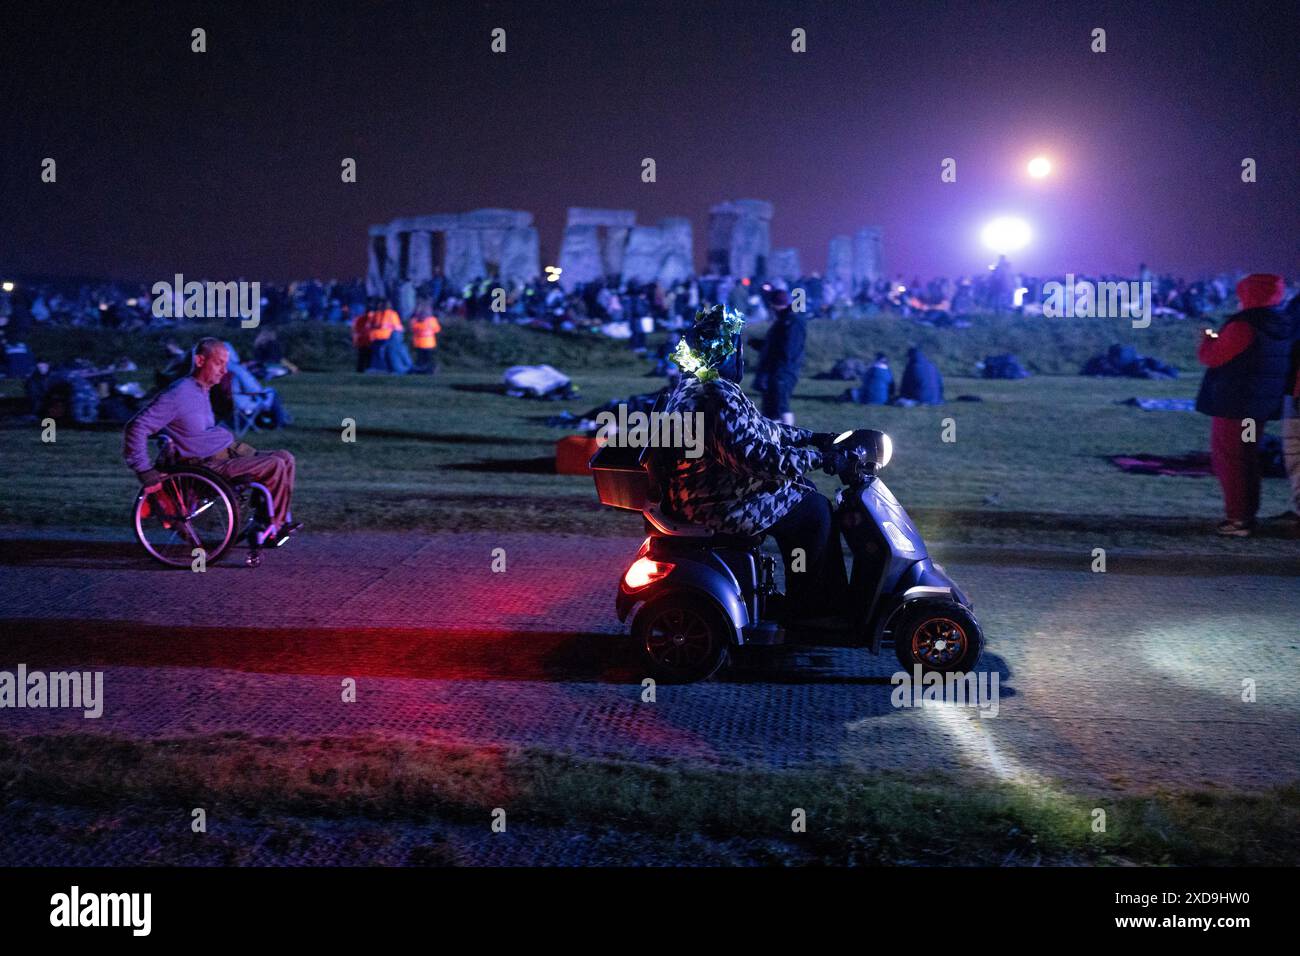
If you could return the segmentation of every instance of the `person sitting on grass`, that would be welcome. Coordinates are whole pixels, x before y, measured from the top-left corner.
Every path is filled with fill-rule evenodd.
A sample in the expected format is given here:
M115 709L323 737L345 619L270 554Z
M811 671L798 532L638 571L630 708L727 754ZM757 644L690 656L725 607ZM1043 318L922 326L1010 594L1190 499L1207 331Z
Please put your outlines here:
M262 329L254 340L254 361L245 365L259 379L268 379L298 373L299 369L286 358L275 331L271 329Z
M248 478L265 485L272 495L274 512L268 525L257 534L256 544L281 544L302 525L292 520L290 508L296 469L295 457L287 451L259 451L234 437L230 431L215 423L209 393L226 375L230 352L222 340L206 336L195 345L191 372L159 392L132 417L124 429L123 456L127 465L135 472L146 492L152 495L161 489L164 476L154 468L147 445L150 437L164 430L171 440L180 463L200 465L230 479Z
M228 355L227 373L229 378L230 396L231 403L241 414L249 417L256 422L260 416L265 416L266 424L274 428L282 428L292 423L292 418L283 404L275 388L263 384L253 372L240 361L240 357L232 344L225 341Z
M913 347L908 350L908 362L904 372L898 398L898 404L940 405L944 403L942 377L936 366L921 351L919 347Z
M873 364L869 367L864 375L857 398L860 403L880 405L886 404L894 398L895 386L894 379L885 353L877 351Z

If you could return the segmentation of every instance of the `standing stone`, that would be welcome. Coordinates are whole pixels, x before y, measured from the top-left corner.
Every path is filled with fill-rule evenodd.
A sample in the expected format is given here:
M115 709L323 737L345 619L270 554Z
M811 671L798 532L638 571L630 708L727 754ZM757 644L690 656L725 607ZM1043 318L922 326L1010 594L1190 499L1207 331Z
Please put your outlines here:
M770 223L773 213L772 204L758 200L732 200L714 206L710 212L708 262L711 269L725 275L762 279L766 275L768 257L770 253Z
M830 239L826 277L827 283L833 287L827 290L826 300L830 302L840 297L851 294L853 278L853 241L848 235L839 235Z
M387 245L384 227L372 227L369 234L368 265L366 279L366 296L375 296L385 294L384 275Z
M640 284L658 283L667 287L691 274L693 257L692 227L689 219L682 217L666 217L656 226L635 226L630 231L622 262L621 281Z
M624 281L640 284L656 281L663 257L663 235L660 228L649 226L635 226L630 232L622 264L622 277Z
M602 263L605 276L617 276L624 272L627 248L633 229L617 226L605 228L605 236L602 246Z
M774 279L781 279L789 283L795 282L802 275L798 248L788 248L773 249L768 261L768 277Z
M624 258L631 231L636 225L636 215L634 211L581 207L570 207L567 212L566 229L573 227L589 227L595 230L595 241L599 253L600 277L617 276L624 272ZM562 274L561 284L568 287ZM589 278L574 281L591 281Z
M683 217L666 217L660 220L659 227L662 238L660 261L656 280L666 288L688 277L694 270L693 228L690 219Z
M538 233L535 227L528 226L521 228L512 228L505 233L501 251L501 276L504 281L525 284L540 275L540 261Z
M477 278L485 276L486 269L481 250L478 229L455 228L446 231L445 255L446 259L444 271L454 288L458 290Z
M882 239L882 230L878 227L864 227L855 234L853 240L853 281L855 290L866 284L872 284L883 276Z
M409 233L407 279L416 286L431 280L433 275L432 249L431 234L427 231L420 230Z
M603 261L600 247L597 227L593 225L571 225L566 227L562 241L558 264L562 271L559 282L567 290L571 290L579 284L593 281L603 276Z
M495 228L485 228L478 230L480 248L485 264L486 273L494 278L505 279L501 268L506 230Z
M390 229L386 236L386 258L384 270L384 295L391 297L395 294L396 286L401 280L401 250L403 233Z

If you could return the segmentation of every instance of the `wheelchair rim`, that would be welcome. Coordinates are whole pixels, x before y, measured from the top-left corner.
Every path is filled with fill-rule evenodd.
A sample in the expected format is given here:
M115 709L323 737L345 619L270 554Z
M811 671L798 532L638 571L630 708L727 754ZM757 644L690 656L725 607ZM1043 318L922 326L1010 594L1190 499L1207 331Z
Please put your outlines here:
M137 498L134 513L135 531L140 542L154 559L171 566L189 567L194 560L194 548L203 549L205 562L216 561L232 542L235 532L237 503L221 485L207 476L190 472L164 476L162 490L149 497L142 490ZM148 516L143 506L150 497Z

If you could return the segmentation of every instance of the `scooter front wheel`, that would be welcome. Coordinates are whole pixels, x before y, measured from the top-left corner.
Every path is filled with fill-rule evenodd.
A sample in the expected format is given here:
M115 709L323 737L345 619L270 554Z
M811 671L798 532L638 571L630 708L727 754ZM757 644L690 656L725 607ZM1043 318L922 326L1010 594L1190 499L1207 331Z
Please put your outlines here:
M647 602L633 621L632 632L641 663L656 680L671 683L684 683L706 679L716 673L725 661L730 640L730 627L717 607L706 599L692 594L670 593Z
M969 672L975 667L983 651L983 635L978 623L967 609L960 605L922 602L905 609L892 629L897 657L901 665L909 671L917 664L925 671L946 672Z

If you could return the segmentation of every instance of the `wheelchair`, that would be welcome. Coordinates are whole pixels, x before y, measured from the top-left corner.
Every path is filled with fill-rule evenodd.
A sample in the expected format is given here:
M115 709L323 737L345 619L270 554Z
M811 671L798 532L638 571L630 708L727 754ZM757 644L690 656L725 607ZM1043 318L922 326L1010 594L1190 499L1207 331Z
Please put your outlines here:
M136 538L152 558L170 567L192 567L196 549L202 549L205 563L214 563L240 542L248 544L245 566L258 567L262 560L262 549L257 543L257 535L268 526L274 513L271 493L263 484L250 480L232 481L205 467L178 462L171 441L164 436L159 436L160 452L153 465L163 475L162 488L151 495L140 489L132 508L132 522Z

